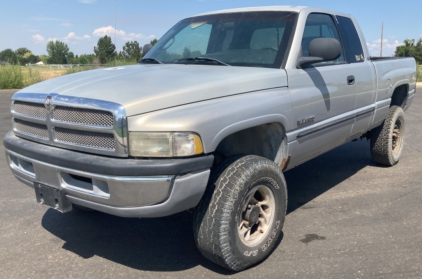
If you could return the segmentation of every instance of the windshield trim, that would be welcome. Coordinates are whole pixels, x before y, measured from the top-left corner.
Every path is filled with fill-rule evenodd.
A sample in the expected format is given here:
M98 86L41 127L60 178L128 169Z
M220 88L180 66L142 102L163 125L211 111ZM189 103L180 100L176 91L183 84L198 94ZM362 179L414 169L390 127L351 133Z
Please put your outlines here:
M298 20L299 12L285 11L261 11L258 13L263 14L267 13L270 14L280 14L280 16L287 17L291 16L292 17L288 22L286 26L286 30L282 38L275 60L273 64L234 63L230 63L231 66L242 67L254 67L267 68L284 69L287 61L293 40L295 33ZM252 11L248 11L246 12L227 13L209 14L189 17L182 20L177 23L164 34L162 38L166 36L170 32L178 25L186 21L192 21L193 19L196 21L208 21L213 18L217 18L223 16L233 16L233 14L243 14L252 15L257 13ZM149 52L144 58L154 58L148 55L153 53L154 48L158 47L156 44ZM172 64L170 63L162 62L165 64Z

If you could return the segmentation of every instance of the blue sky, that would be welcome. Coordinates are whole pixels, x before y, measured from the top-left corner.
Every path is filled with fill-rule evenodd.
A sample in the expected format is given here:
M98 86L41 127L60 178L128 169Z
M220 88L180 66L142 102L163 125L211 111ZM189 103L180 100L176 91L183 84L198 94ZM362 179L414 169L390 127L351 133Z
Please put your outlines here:
M2 0L0 12L0 49L26 47L38 55L47 53L45 49L47 41L56 39L66 42L75 54L93 53L93 48L100 36L111 33L114 41L115 14L117 14L117 47L119 51L127 40L138 40L142 46L153 38L159 38L170 28L181 19L200 13L215 10L242 7L277 5L297 5L312 6L336 10L354 15L360 24L369 45L370 52L374 55L379 55L381 22L384 22L384 55L392 55L397 45L407 38L419 39L422 35L422 0L407 0L400 3L389 1L373 0L333 1L329 0L311 1L237 0L180 0L176 1L162 0L116 0L91 0Z

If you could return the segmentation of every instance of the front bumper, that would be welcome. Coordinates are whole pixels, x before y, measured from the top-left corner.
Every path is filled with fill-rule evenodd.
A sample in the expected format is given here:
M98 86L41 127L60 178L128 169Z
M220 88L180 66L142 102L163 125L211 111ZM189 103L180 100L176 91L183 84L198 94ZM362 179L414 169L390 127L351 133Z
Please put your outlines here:
M201 157L184 159L152 160L119 159L82 153L58 148L37 143L17 137L10 131L3 140L10 169L17 179L33 188L35 183L40 183L60 189L72 203L114 215L125 217L158 217L165 216L180 212L196 206L202 197L207 184L213 159L212 155Z

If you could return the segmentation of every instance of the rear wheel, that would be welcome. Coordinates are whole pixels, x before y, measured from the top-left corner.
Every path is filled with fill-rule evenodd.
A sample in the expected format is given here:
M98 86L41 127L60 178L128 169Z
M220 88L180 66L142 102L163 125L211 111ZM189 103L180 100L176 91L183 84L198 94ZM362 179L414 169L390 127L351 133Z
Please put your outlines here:
M403 109L398 106L392 106L383 124L375 129L371 131L370 146L372 159L379 164L388 166L392 166L398 163L404 146L405 120Z
M194 230L197 247L206 258L230 270L239 271L258 263L265 259L276 248L281 232L285 217L287 202L287 194L286 185L283 174L276 164L269 160L258 156L245 156L237 160L223 163L223 167L216 171L215 177L211 179L207 192L195 212L194 219Z

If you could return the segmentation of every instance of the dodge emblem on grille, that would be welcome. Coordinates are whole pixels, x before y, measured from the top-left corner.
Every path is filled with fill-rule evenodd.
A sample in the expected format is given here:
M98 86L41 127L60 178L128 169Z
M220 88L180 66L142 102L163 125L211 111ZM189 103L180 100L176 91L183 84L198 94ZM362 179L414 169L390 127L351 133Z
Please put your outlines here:
M46 110L50 111L52 102L52 98L51 96L47 96L47 97L44 104L46 109Z

